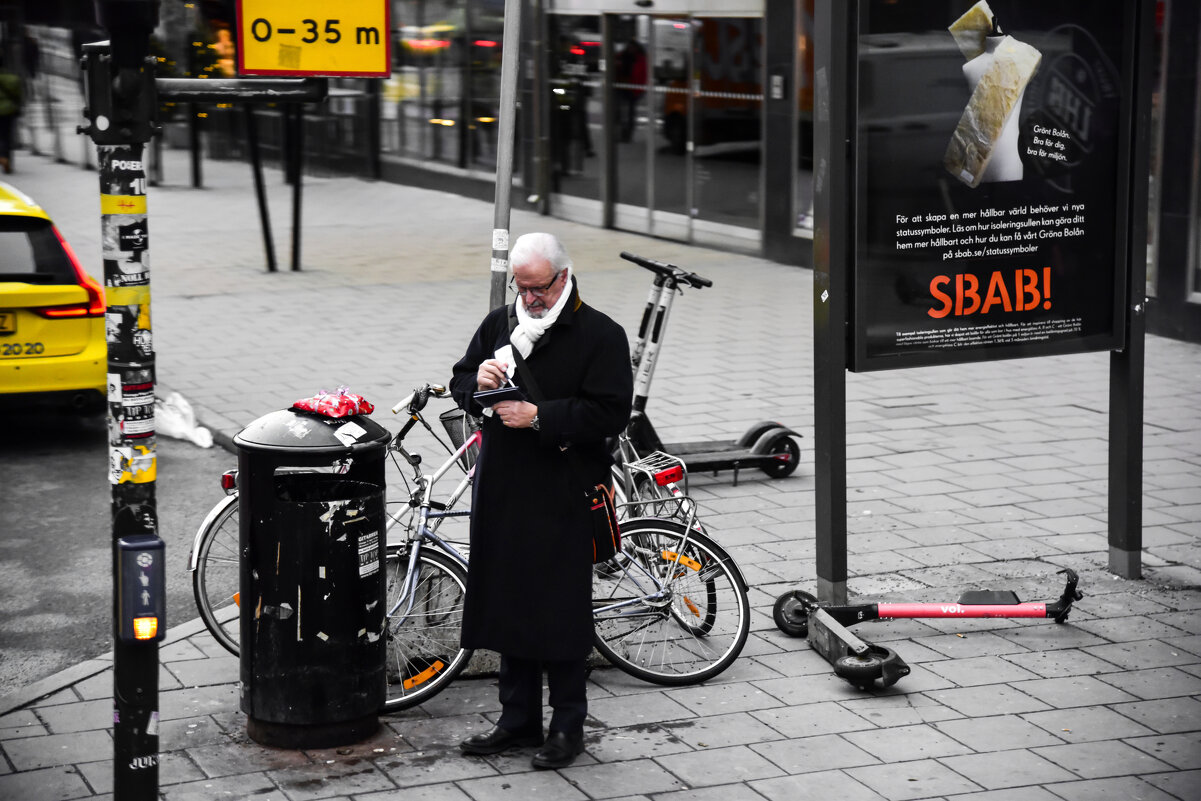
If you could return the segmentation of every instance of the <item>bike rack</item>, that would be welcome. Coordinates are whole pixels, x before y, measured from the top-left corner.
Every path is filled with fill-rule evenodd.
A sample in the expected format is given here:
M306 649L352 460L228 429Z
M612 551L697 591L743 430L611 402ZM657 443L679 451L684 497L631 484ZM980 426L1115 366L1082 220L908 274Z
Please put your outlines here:
M635 497L638 481L630 480L630 486L625 487L627 499L621 506L625 508L652 507L657 511L655 516L676 519L689 528L695 523L696 505L687 494L687 470L683 460L667 453L656 451L636 460L624 464L630 476L642 475L659 487L669 487L673 484L684 483L684 492L675 491L670 497L656 496L652 498Z

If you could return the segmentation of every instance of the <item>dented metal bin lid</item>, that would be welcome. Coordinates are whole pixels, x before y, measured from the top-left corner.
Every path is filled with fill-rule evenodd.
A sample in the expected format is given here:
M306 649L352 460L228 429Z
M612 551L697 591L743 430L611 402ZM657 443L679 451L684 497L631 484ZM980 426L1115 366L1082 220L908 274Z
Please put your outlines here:
M248 425L234 437L234 443L240 450L316 454L320 453L355 454L385 449L391 438L391 433L365 415L357 415L340 418L330 418L306 412L284 409L264 415Z

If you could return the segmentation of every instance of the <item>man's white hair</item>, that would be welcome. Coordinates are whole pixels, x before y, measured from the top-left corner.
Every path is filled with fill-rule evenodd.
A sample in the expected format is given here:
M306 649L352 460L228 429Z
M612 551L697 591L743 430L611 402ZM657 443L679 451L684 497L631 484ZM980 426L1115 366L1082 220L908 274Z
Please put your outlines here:
M556 276L565 269L571 268L573 264L560 240L555 235L548 233L536 232L524 234L518 237L513 244L509 254L510 266L523 265L533 258L540 258L545 260L551 265Z

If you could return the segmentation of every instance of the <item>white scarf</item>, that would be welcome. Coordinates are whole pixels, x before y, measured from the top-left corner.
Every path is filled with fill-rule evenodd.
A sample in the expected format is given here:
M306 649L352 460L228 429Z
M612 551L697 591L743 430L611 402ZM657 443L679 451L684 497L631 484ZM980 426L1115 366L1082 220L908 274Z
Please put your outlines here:
M568 266L564 289L555 304L547 310L546 314L539 318L530 317L524 306L524 297L519 297L515 303L515 310L518 324L511 333L510 341L524 359L529 356L534 345L549 328L553 326L562 310L573 293L574 283L571 268Z

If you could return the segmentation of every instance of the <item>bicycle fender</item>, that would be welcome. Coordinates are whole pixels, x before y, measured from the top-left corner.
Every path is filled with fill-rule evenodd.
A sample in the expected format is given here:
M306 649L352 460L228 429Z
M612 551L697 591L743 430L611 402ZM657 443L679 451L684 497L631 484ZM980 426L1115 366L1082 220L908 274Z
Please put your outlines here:
M194 572L198 564L200 546L205 533L219 515L223 513L229 505L238 503L238 492L234 491L211 509L200 525L195 536L189 559L188 572Z
M799 438L803 437L798 432L783 426L777 426L777 427L769 429L760 434L751 448L752 453L759 454L764 454L768 453L772 444L778 439L783 436L789 436Z

